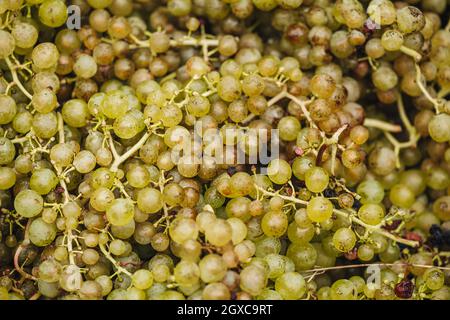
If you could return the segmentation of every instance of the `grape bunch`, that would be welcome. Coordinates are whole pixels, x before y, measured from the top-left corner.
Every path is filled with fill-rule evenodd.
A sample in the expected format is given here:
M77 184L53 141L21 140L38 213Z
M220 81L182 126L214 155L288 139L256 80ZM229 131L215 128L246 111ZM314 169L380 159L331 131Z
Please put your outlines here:
M102 299L119 300L341 300L374 299L450 300L450 101L450 7L446 0L176 0L1 0L0 13L0 300Z

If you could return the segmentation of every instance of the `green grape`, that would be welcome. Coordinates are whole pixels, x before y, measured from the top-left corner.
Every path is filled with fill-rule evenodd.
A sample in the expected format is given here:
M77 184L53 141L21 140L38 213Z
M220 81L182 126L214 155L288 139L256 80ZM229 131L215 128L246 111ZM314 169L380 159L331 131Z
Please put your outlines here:
M16 44L16 42L13 36L9 32L2 30L0 30L0 44L1 42L0 49L0 56L1 60L6 58L12 54L15 48Z
M0 96L0 105L2 105L2 107L0 111L0 125L8 124L9 123L13 120L17 113L17 109L15 100L12 97L2 94Z
M306 282L300 274L296 272L288 272L279 277L275 282L275 290L282 296L284 300L296 300L301 298L305 294L306 290Z
M352 281L344 279L340 279L333 283L330 290L330 298L333 300L356 300L357 296L357 289Z
M180 285L186 285L186 286L195 284L199 281L200 277L200 271L199 267L196 263L184 260L181 260L176 266L174 270L174 275L176 283Z
M438 142L446 142L450 141L450 115L449 115L445 113L441 113L432 117L431 121L428 124L428 131L432 139Z
M31 218L37 216L42 211L44 202L42 197L36 192L32 190L23 190L18 193L14 200L14 207L17 213L22 216L26 218Z
M34 170L31 176L30 181L30 187L39 194L43 195L47 194L54 189L59 182L59 180L54 172L49 169L43 168Z
M132 282L134 286L138 289L143 290L147 289L151 287L153 283L153 277L152 273L148 270L140 269L135 272L132 276Z
M8 139L4 137L0 137L0 165L4 165L8 164L13 161L14 158L16 154L16 151L13 143Z
M379 203L383 200L384 196L384 191L383 187L379 181L375 180L365 180L359 184L357 188L357 192L361 197L360 201L364 204L367 203Z
M350 229L348 228L341 228L337 230L333 236L333 243L336 249L342 252L348 252L353 249L356 243L356 236L354 232Z
M92 56L86 54L82 54L80 55L79 55L73 66L73 70L77 76L81 78L88 79L92 77L96 74L98 69L97 64Z
M114 91L107 92L105 96L100 104L100 111L107 117L113 119L120 118L124 116L127 111L128 107L128 99L127 94L120 90L112 90Z
M312 268L315 264L317 257L317 252L314 247L310 244L303 245L297 244L291 244L288 248L286 255L289 258L294 262L296 271L300 271L305 270Z
M304 244L309 243L314 236L315 234L315 230L313 225L311 224L305 227L300 227L295 223L291 223L288 228L287 232L289 240L293 243L302 244Z
M329 180L329 176L328 174L323 168L319 167L313 167L306 171L305 176L305 183L308 189L312 192L313 192L317 193L322 192L327 188Z
M169 230L169 234L172 239L177 243L181 244L188 240L195 240L198 236L198 227L193 219L185 218L174 219L171 224Z
M406 185L400 184L395 184L391 189L389 194L389 198L394 205L404 208L410 208L414 202L415 200L415 196L413 191Z
M424 279L427 286L429 288L434 291L439 289L443 287L445 280L444 272L442 270L434 268L429 268L431 269L426 270L424 274L423 275L423 279Z
M277 184L283 184L287 183L290 179L292 174L292 170L290 166L285 160L279 159L273 159L275 160L271 160L267 168L267 174L271 181Z
M41 113L47 113L51 112L56 108L58 104L56 95L53 91L47 88L34 94L32 98L32 103L35 110Z
M261 221L261 227L265 235L271 237L280 237L286 232L288 225L288 220L287 215L283 212L270 211L264 215Z
M270 11L277 7L278 3L277 4L277 0L253 0L253 5L254 3L255 7L262 11Z
M54 112L43 114L37 112L34 116L32 122L32 128L35 134L40 138L45 139L49 139L57 133L58 129L58 122L57 117Z
M57 230L55 224L49 224L43 221L42 218L38 218L33 220L29 228L29 238L31 242L35 245L39 247L43 247L47 246L53 242L57 234Z
M370 225L376 225L380 223L384 217L385 214L384 209L381 205L377 204L373 204L367 203L369 204L363 204L358 211L358 215L361 220L365 223L369 224Z
M110 205L106 210L106 216L108 220L112 225L117 226L123 226L129 223L133 219L134 213L134 207L132 202L128 199L124 199L120 198L121 199L114 199Z
M198 265L200 270L200 277L203 282L208 283L217 282L221 281L225 276L227 272L227 267L222 257L216 254L209 254L202 258Z
M232 238L232 230L231 226L227 221L220 219L216 219L211 223L209 228L205 230L205 234L207 241L216 246L223 246L227 244Z
M61 265L57 262L53 260L44 260L39 266L39 279L50 283L59 281L61 275L62 269Z
M333 211L334 207L330 200L321 196L315 197L310 200L307 205L306 210L309 219L313 222L323 222L331 218Z
M32 54L31 56L33 63L37 68L42 69L46 69L54 67L57 63L59 58L59 53L57 47L52 43L46 42L40 44L33 48Z
M241 270L240 275L240 287L243 291L247 292L252 295L255 296L259 295L267 285L268 278L265 270L257 265L250 264L250 265Z
M6 190L14 186L16 182L16 174L14 170L8 167L0 167L0 190Z
M373 259L374 255L375 254L373 249L370 245L366 244L363 244L359 246L357 252L358 258L362 261L369 261Z
M400 50L401 46L403 45L404 39L402 33L396 30L388 30L383 33L383 34L381 38L381 43L384 49L390 51L395 51Z
M115 119L113 126L114 133L120 138L125 139L130 139L132 138L145 129L145 125L143 115L139 110L134 109L129 111L121 117Z
M241 94L241 85L237 79L235 77L227 75L221 78L218 84L217 91L218 89L218 94L223 100L227 102L231 102L239 98Z
M423 14L418 8L411 6L406 6L397 10L397 25L400 32L405 33L410 33L421 30L425 24L425 19Z
M39 18L42 23L47 26L54 28L62 26L66 22L68 15L66 6L64 2L60 0L45 0L39 7Z

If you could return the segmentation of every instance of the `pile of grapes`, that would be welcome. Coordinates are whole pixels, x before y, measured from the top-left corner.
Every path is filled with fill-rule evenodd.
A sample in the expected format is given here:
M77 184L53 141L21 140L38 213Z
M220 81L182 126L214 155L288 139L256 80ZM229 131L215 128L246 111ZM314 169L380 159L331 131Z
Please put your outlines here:
M0 0L0 299L151 299L281 299L290 300L419 299L450 300L450 100L450 4L445 0L126 0Z

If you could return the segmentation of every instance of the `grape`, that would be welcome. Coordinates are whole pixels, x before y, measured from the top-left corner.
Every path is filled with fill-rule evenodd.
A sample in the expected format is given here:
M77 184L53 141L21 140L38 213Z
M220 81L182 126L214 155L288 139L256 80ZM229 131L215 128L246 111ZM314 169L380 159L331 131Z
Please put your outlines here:
M133 219L134 213L134 209L131 200L127 199L121 199L114 199L106 210L106 216L108 220L112 225L117 226L123 226L129 223Z
M357 291L352 281L344 279L342 279L337 281L331 286L330 295L331 299L334 300L356 300L357 295Z
M309 219L314 222L323 222L330 218L332 216L333 210L333 205L330 200L327 199L323 197L313 197L309 202L306 209L307 214Z
M305 172L305 183L307 187L310 191L315 193L319 193L324 191L328 185L329 180L329 176L327 172L322 168L318 167L312 167Z
M42 211L44 202L42 197L36 192L32 190L22 190L16 197L14 201L14 207L17 212L23 217L30 218L38 215Z
M445 257L450 226L449 189L450 39L443 0L419 0L397 3L387 0L304 1L300 0L171 0L164 1L90 0L68 4L61 0L0 0L0 60L4 60L0 85L0 262L3 270L21 269L25 283L7 271L0 278L0 299L89 300L264 300L380 300L413 299L450 300ZM372 284L370 268L380 264L389 265L380 269L380 287Z
M377 204L369 204L371 203L361 206L358 212L358 215L362 221L368 224L372 225L376 225L380 223L385 215L384 210L382 206Z
M16 42L13 36L9 32L2 30L0 30L0 44L1 42L0 49L0 58L3 59L7 58L8 56L12 54L15 48L16 44Z
M47 246L54 241L56 236L57 232L56 226L53 224L49 224L43 221L42 218L36 218L31 224L29 228L29 237L31 242L35 245L41 247Z
M0 111L0 125L2 125L10 123L14 118L17 113L17 107L14 99L4 94L0 95L0 104L2 105L2 109Z
M276 280L275 284L275 288L278 293L282 296L284 300L296 300L301 298L305 294L306 288L306 283L303 277L299 274L295 272L289 272L284 274Z
M40 169L34 170L32 175L30 179L30 187L39 194L42 195L48 194L52 190L55 188L59 181L56 175L52 170L43 168L44 169Z
M350 229L348 228L341 228L337 230L333 236L333 243L336 249L342 252L349 252L355 246L356 240L356 236L354 232Z
M66 21L68 16L67 12L67 8L64 2L60 0L45 0L39 7L39 18L41 22L47 26L55 28L63 25Z
M47 43L42 43L38 45L33 49L31 57L34 65L38 68L43 69L47 69L52 67L56 65L58 61L59 55L58 49L54 44L46 42Z
M291 179L292 170L290 166L285 160L279 159L273 159L269 164L267 170L267 174L271 181L277 184L283 184L289 181L290 177Z

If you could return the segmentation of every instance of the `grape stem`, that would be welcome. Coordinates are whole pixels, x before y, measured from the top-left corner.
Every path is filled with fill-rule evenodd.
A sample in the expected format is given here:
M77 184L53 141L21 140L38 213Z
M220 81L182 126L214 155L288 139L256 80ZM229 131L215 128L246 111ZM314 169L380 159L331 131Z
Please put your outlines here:
M438 100L432 97L428 91L425 87L422 82L422 74L420 68L420 67L416 62L415 66L416 72L416 82L418 86L424 95L433 105L437 114L441 113L440 112L440 104Z
M379 129L383 131L394 132L401 132L402 130L401 126L399 125L392 124L378 119L366 118L365 118L364 122L364 126Z
M59 179L59 182L64 191L64 204L67 204L70 200L70 196L61 168L52 161L51 162L56 171L57 175ZM66 228L67 243L67 247L69 258L70 265L75 265L75 259L73 249L73 244L74 238L73 233L71 228ZM58 127L58 133L59 143L65 143L64 123L62 116L60 112L57 113Z
M416 147L417 142L420 138L420 136L410 122L406 114L402 96L400 93L397 100L397 104L399 115L402 121L408 132L409 136L409 140L405 142L399 142L392 134L388 132L384 132L386 137L394 147L394 151L396 156L396 166L398 169L401 165L400 160L400 150L404 148Z
M104 256L114 265L117 270L118 273L123 273L131 277L132 275L130 272L121 266L120 265L111 255L105 247L103 243L99 243L99 247Z
M287 92L285 92L285 95L286 97L299 105L304 115L311 127L316 128L317 128L316 124L313 121L310 116L310 114L306 107L306 105L312 102L312 100L302 101L295 96Z
M32 100L32 96L25 88L22 84L18 77L16 70L16 68L12 62L11 61L9 57L7 57L3 60L5 60L13 78L13 83L16 84L23 93L28 99Z
M405 46L401 46L400 49L400 51L407 55L411 57L416 61L420 61L422 58L421 54L420 54L416 51Z
M342 210L336 209L334 207L333 212L338 215L348 219L357 224L362 226L368 230L379 234L391 239L396 242L404 244L413 247L419 247L419 242L415 241L404 239L388 232L380 228L380 224L378 225L370 225L365 223L359 219L355 216L349 213ZM266 195L273 196L277 196L285 200L289 201L306 206L308 205L308 202L303 200L298 199L292 196L287 196L279 194L279 192L271 192L266 190L255 184L255 188L261 192Z
M114 161L110 168L110 171L115 172L119 171L118 170L119 165L123 163L125 161L143 146L147 140L150 136L150 133L146 132L136 144L126 152L119 157L115 157ZM114 151L113 154L114 156ZM117 151L116 154L117 156Z
M286 87L284 87L282 91L281 91L276 95L269 100L267 104L267 107L269 107L273 105L282 99L286 97L286 92L287 94ZM250 115L245 118L242 122L242 124L247 124L257 116L253 113L250 114Z
M26 279L30 279L35 281L38 279L32 275L29 274L23 270L19 263L19 258L22 251L27 244L28 246L29 240L29 228L31 224L32 220L33 219L29 219L25 228L24 233L24 239L15 252L13 260L15 269L22 277Z

